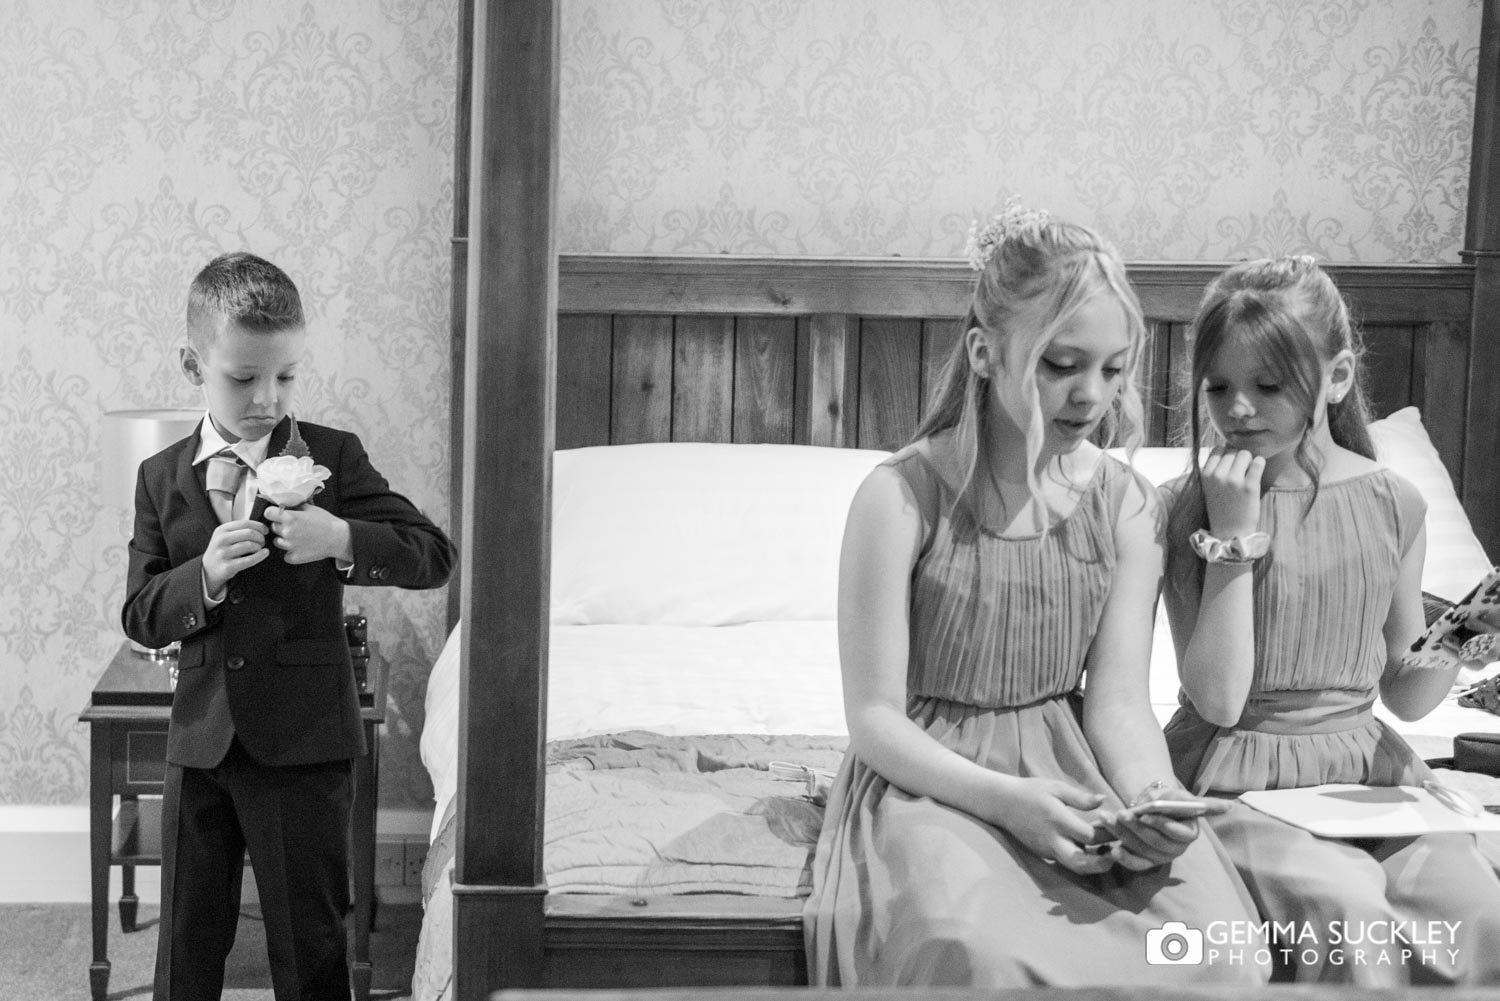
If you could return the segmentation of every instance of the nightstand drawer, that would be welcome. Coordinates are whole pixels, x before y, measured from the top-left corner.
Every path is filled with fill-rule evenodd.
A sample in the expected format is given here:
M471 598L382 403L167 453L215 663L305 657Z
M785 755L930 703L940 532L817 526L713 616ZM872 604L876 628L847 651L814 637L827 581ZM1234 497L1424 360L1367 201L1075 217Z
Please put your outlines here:
M164 783L168 727L165 722L134 722L112 726L112 745L111 749L112 787L117 794L137 795L159 793Z

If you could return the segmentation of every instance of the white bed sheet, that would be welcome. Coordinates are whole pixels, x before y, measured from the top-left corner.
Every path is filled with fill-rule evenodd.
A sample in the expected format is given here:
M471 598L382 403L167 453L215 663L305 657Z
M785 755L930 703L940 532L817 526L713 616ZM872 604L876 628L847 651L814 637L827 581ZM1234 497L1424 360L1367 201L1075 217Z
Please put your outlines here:
M609 625L558 625L550 628L547 739L558 740L633 729L645 729L669 735L736 733L846 735L837 654L836 622L823 620L802 621L780 620L721 626ZM426 696L426 721L420 743L422 759L432 778L437 802L433 824L433 838L457 786L460 627L453 631L433 667Z
M607 625L553 626L550 637L547 738L557 740L632 729L646 729L669 735L732 733L845 735L835 621L760 621L726 626ZM435 664L428 685L421 755L432 777L437 802L432 837L457 789L459 628L454 630ZM1451 756L1453 735L1468 732L1500 732L1500 717L1458 706L1453 694L1421 721L1400 722L1377 702L1375 711L1425 758ZM1152 710L1163 725L1177 708L1177 677L1170 633L1161 614L1155 629L1150 684Z

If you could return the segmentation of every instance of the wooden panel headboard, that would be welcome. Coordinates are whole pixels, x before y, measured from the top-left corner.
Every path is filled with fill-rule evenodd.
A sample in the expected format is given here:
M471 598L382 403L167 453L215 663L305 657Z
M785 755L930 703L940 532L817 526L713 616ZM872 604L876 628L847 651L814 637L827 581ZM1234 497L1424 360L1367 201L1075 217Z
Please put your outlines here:
M890 448L906 441L924 405L931 379L952 343L972 285L972 273L960 263L800 259L580 257L560 259L556 448L650 441L794 442ZM1368 335L1370 387L1379 416L1412 403L1422 408L1456 481L1461 482L1468 311L1473 284L1470 267L1331 267ZM1150 444L1166 443L1176 431L1180 392L1172 380L1184 363L1184 331L1205 285L1220 270L1213 266L1141 265L1130 269L1153 332L1141 386L1151 400Z
M939 365L956 337L975 277L962 261L833 260L822 258L641 257L566 254L558 260L555 448L650 441L723 441L812 444L895 449L912 434ZM1489 436L1469 441L1470 321L1476 270L1467 263L1448 266L1329 266L1365 333L1365 373L1377 418L1416 404L1482 539L1495 552L1500 538L1500 515L1493 500L1466 489L1465 456L1496 449ZM1211 264L1138 264L1129 269L1152 335L1141 373L1150 445L1182 441L1186 329L1207 284L1222 268ZM462 491L455 489L452 525L462 525ZM462 422L454 422L453 455L462 455Z
M776 442L893 449L907 441L925 404L933 376L955 338L972 286L973 274L963 262L934 261L565 255L559 261L555 439L556 448L662 441ZM1494 504L1465 493L1465 454L1472 451L1466 419L1474 268L1470 265L1330 266L1367 338L1366 375L1377 417L1416 404L1482 538L1500 536ZM1186 328L1217 265L1140 264L1129 268L1152 333L1140 385L1147 401L1148 445L1180 441ZM454 455L462 455L462 422L454 422ZM463 524L456 506L451 524Z

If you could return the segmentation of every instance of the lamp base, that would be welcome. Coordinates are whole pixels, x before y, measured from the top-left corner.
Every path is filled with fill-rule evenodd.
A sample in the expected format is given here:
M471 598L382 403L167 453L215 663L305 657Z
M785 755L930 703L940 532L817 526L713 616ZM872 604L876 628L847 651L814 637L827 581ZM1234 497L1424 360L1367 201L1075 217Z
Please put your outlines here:
M130 648L135 655L152 661L159 662L176 661L181 645L175 641L164 648L149 648L130 639Z

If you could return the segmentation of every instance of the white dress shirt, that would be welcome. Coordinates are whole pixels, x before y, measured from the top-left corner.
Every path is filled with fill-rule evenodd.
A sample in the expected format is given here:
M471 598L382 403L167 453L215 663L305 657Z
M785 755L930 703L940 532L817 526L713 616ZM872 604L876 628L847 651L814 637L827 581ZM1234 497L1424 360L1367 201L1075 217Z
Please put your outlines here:
M194 459L194 465L202 464L225 448L231 449L245 464L247 469L231 506L232 520L247 518L253 507L257 483L255 470L264 459L268 450L270 438L269 434L255 441L240 440L232 445L219 434L209 414L205 414L200 426L200 447ZM213 608L222 603L225 597L222 592L217 598L210 594L204 577L202 584L206 607Z
M246 464L247 472L242 480L232 506L233 516L231 520L247 518L253 507L257 484L256 469L266 456L270 440L269 434L255 441L241 440L231 445L220 435L209 416L205 414L200 430L200 447L194 459L194 466L202 463L228 447Z

